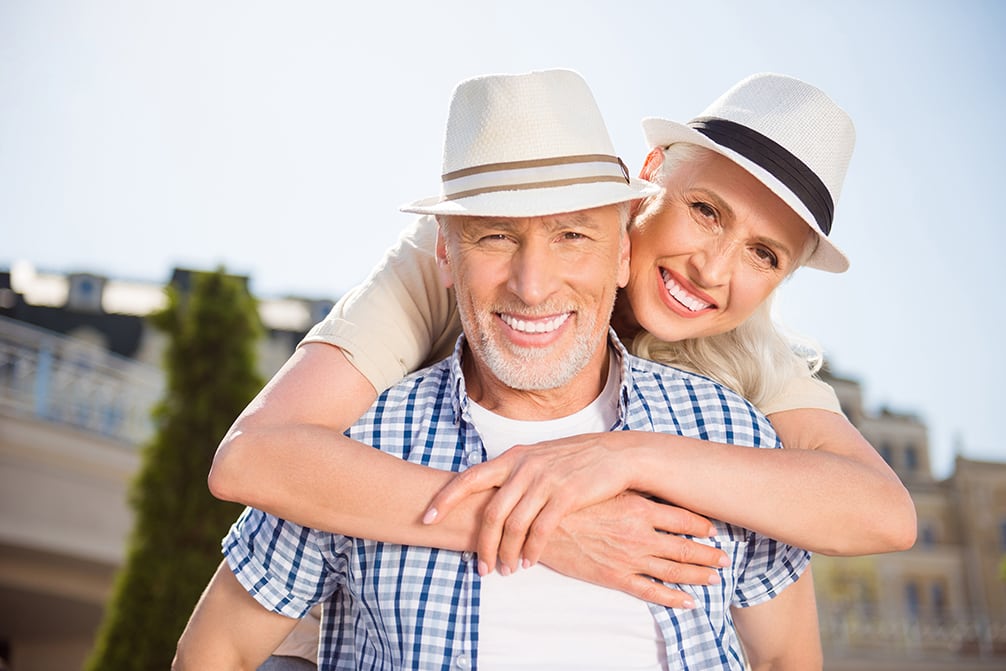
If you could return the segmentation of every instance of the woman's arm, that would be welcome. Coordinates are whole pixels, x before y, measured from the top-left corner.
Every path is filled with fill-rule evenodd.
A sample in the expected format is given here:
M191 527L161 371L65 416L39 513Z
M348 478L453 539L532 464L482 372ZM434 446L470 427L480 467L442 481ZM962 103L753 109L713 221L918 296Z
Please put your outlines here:
M342 431L360 417L376 396L375 390L337 348L319 343L302 346L241 414L218 448L209 477L209 488L217 497L246 504L301 524L328 531L389 542L474 551L483 508L493 492L486 491L467 498L444 524L424 525L421 518L431 499L455 474L410 463L345 437ZM725 557L721 551L665 532L706 537L710 532L710 523L694 513L629 495L603 502L567 519L542 558L543 563L567 575L599 584L669 607L683 607L689 595L644 577L653 576L675 583L709 584ZM483 560L485 572L496 563Z
M908 493L895 474L844 416L823 409L801 409L775 413L770 417L787 449L772 450L714 443L674 435L633 432L591 434L512 449L500 457L459 474L433 500L425 518L429 523L450 518L453 507L471 493L499 488L486 508L478 542L479 555L513 567L520 557L533 564L560 519L573 510L628 489L644 492L711 518L720 519L820 554L855 555L903 550L913 545L916 534L915 508Z
M420 522L431 493L448 482L453 474L412 464L346 437L343 432L364 413L376 398L375 389L338 348L322 344L305 344L299 348L235 421L216 451L208 480L210 491L219 498L242 503L306 526L349 535L394 541L462 550L474 547L475 515L491 491L466 503L458 518L433 535Z
M915 507L908 492L893 471L844 415L819 409L795 409L769 415L786 450L753 450L734 446L686 445L672 461L688 475L677 474L674 491L680 492L670 500L695 511L745 527L793 545L822 554L848 556L905 550L914 544L917 530ZM652 487L657 485L651 473L643 473ZM649 462L666 461L652 453Z

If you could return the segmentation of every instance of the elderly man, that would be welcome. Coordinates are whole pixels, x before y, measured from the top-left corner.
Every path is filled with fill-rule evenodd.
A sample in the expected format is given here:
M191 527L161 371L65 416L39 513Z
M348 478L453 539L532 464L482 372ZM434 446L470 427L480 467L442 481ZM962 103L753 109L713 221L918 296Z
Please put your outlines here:
M459 84L452 102L445 145L443 194L405 209L436 215L441 226L436 251L443 281L454 288L464 331L451 358L408 377L384 393L347 435L402 459L455 472L500 454L514 444L613 428L709 435L711 439L759 447L779 446L770 424L739 397L708 380L629 356L608 327L616 293L628 277L627 203L653 192L650 185L630 178L612 146L589 89L576 73L562 70L476 78ZM481 572L472 553L377 542L314 530L250 508L225 538L226 559L201 600L179 644L176 668L248 669L261 662L311 606L324 602L319 663L321 669L481 668L590 669L744 669L743 654L730 611L742 624L757 667L770 661L782 669L806 669L821 665L812 588L801 576L810 562L807 553L721 522L711 543L724 551L728 563L711 586L697 588L698 608L674 610L560 574L540 564L506 576ZM576 544L568 535L555 543Z

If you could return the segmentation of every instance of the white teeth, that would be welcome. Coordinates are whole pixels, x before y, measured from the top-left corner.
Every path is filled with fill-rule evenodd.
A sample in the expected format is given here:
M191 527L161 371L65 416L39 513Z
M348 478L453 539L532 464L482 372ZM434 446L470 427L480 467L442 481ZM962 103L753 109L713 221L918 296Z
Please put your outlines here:
M709 303L701 301L689 293L675 281L666 270L661 269L661 275L668 293L677 301L690 310L694 312L710 307Z
M501 312L501 319L509 326L517 331L527 333L547 333L557 330L569 317L569 312L547 320L526 321Z

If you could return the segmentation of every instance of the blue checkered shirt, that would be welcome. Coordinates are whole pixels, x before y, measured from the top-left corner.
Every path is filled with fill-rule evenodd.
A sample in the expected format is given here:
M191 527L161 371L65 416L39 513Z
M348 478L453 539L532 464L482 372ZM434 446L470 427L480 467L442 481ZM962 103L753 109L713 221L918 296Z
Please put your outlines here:
M240 584L265 608L292 618L303 617L313 604L324 602L319 658L321 671L361 669L436 669L460 671L477 668L480 582L473 554L363 540L310 529L253 509L246 510L223 541L225 555ZM741 647L730 616L730 606L749 606L771 599L799 577L809 562L809 553L726 523L716 522L718 533L711 541L731 558L731 566L720 571L721 583L713 586L674 586L693 595L697 607L688 611L649 605L664 638L669 670L744 670ZM413 374L385 392L347 435L409 461L444 470L461 471L486 459L480 438L471 423L460 364L461 339L452 358ZM620 421L612 430L656 431L757 447L781 447L769 422L744 399L708 379L630 356L612 335L621 360Z

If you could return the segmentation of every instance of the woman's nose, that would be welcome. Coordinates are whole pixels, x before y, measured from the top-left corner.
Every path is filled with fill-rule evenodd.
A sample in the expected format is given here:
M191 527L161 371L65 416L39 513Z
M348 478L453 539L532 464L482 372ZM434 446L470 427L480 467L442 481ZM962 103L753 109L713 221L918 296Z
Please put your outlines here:
M710 240L692 255L690 259L694 279L704 288L719 286L727 283L740 258L739 253L741 246L736 242L718 238Z

